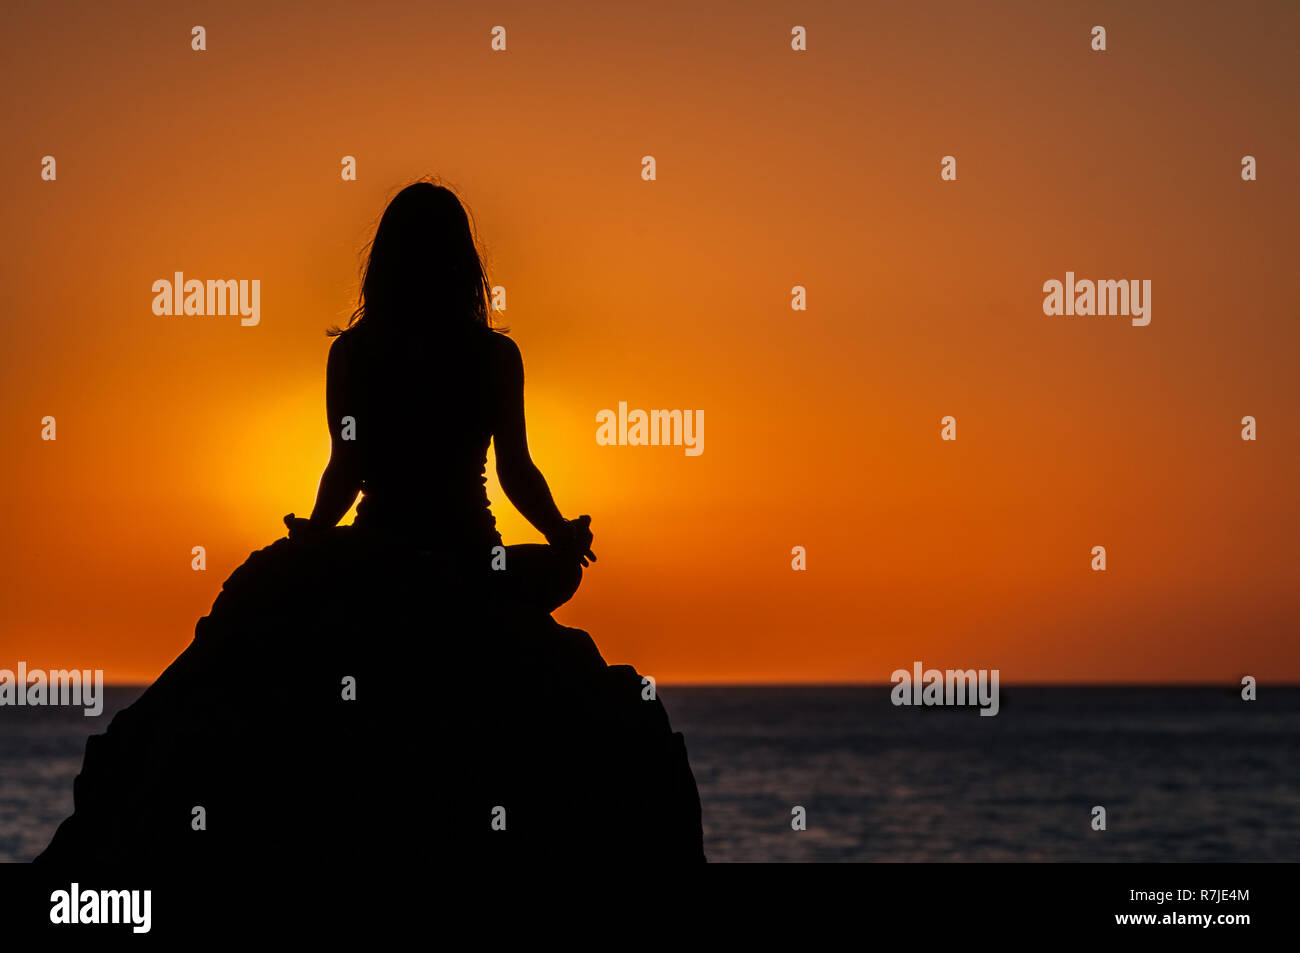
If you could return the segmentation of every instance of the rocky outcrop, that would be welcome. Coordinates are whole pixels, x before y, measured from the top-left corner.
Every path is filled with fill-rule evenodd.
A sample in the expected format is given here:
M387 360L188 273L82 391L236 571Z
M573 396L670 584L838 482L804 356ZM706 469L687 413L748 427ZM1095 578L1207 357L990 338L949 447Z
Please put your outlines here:
M281 540L253 554L229 579L188 647L142 696L88 742L83 768L75 783L75 809L37 862L55 866L93 863L244 864L256 859L318 866L420 859L426 862L520 860L701 862L703 858L699 797L680 734L673 733L661 701L644 699L641 677L629 666L607 666L588 634L494 601L488 583L426 555L395 549L346 526L308 539ZM196 830L199 807L207 829Z

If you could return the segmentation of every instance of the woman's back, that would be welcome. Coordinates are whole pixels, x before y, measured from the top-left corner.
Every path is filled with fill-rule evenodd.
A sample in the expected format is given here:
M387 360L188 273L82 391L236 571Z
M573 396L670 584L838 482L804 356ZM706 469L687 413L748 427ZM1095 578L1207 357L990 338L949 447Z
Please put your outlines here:
M592 554L588 516L565 520L528 448L524 404L524 369L519 349L506 335L492 331L491 290L465 209L451 190L422 181L403 188L387 206L372 240L363 275L360 305L331 348L327 372L327 412L332 440L330 459L321 478L311 518L285 517L291 534L336 526L361 493L356 526L465 558L467 565L512 571L493 575L515 603L553 609L571 596ZM548 543L503 548L486 496L486 454L494 443L497 475L505 495Z
M357 525L438 547L489 549L500 542L486 493L486 453L500 414L500 386L495 332L474 325L445 335L384 335L362 323L340 335L332 346L330 359L341 413L355 418L355 447L364 497L358 506Z

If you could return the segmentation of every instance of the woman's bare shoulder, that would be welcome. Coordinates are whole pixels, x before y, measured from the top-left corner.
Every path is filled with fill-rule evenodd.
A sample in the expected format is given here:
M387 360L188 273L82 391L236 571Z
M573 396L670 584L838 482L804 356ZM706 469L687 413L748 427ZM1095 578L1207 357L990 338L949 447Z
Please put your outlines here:
M361 334L362 328L358 325L354 325L344 329L335 335L331 341L330 350L331 357L335 356L344 357L356 352L361 343L361 339L366 335Z
M355 328L348 328L333 338L330 345L327 358L327 375L336 379L351 378L352 370L357 364L357 346L359 341Z
M505 334L497 331L490 331L488 344L494 360L500 366L507 369L522 365L522 355L515 341Z

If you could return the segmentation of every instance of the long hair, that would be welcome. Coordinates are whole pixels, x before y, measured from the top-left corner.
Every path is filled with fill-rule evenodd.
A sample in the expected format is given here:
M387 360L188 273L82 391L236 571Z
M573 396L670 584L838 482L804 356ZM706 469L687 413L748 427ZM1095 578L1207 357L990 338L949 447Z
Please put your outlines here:
M364 326L403 338L422 333L440 334L475 327L497 330L491 322L490 287L467 211L453 191L431 181L420 181L403 188L386 207L370 244L363 272L358 306L348 321L347 328ZM333 326L327 333L333 336L345 331Z

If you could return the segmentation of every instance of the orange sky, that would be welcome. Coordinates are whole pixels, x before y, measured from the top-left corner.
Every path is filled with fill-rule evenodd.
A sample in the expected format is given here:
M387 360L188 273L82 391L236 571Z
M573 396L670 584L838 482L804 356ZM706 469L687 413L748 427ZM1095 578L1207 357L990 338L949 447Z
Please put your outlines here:
M999 667L1004 681L1297 680L1299 399L1295 272L1299 93L1293 47L1296 5L953 3L881 9L846 3L494 5L490 12L450 12L436 4L39 4L8 10L0 159L0 279L11 296L0 363L0 489L8 501L0 560L0 667L103 667L112 681L150 680L186 645L229 571L279 535L284 512L308 513L328 450L323 404L326 328L355 305L359 253L388 197L408 180L437 173L470 203L526 363L531 446L565 514L592 513L599 561L558 619L590 630L606 657L669 681L886 681L894 667ZM262 324L243 329L235 318L153 316L151 284L179 269L191 277L261 279ZM1152 279L1153 322L1044 316L1041 284L1070 270L1082 277ZM595 412L623 400L632 406L705 410L705 451L596 446ZM537 540L492 484L488 490L507 542ZM1241 155L1258 156L1260 181L1240 181ZM789 28L807 26L809 52L790 52ZM1108 52L1089 51L1092 25L1108 27ZM1089 571L1092 546L1108 547L1108 572ZM939 181L942 155L957 156L958 181ZM792 285L808 287L809 311L790 310ZM344 154L358 157L359 181L339 180ZM1259 419L1258 442L1238 438L1244 414ZM943 415L958 418L957 442L939 441ZM640 180L643 154L658 158L658 182ZM507 26L508 52L488 49L495 24ZM208 572L189 569L193 545L207 546ZM808 572L790 570L793 545L808 547ZM207 27L208 51L190 51L192 25ZM44 415L58 418L57 442L39 440ZM58 181L40 181L44 154L57 157Z

